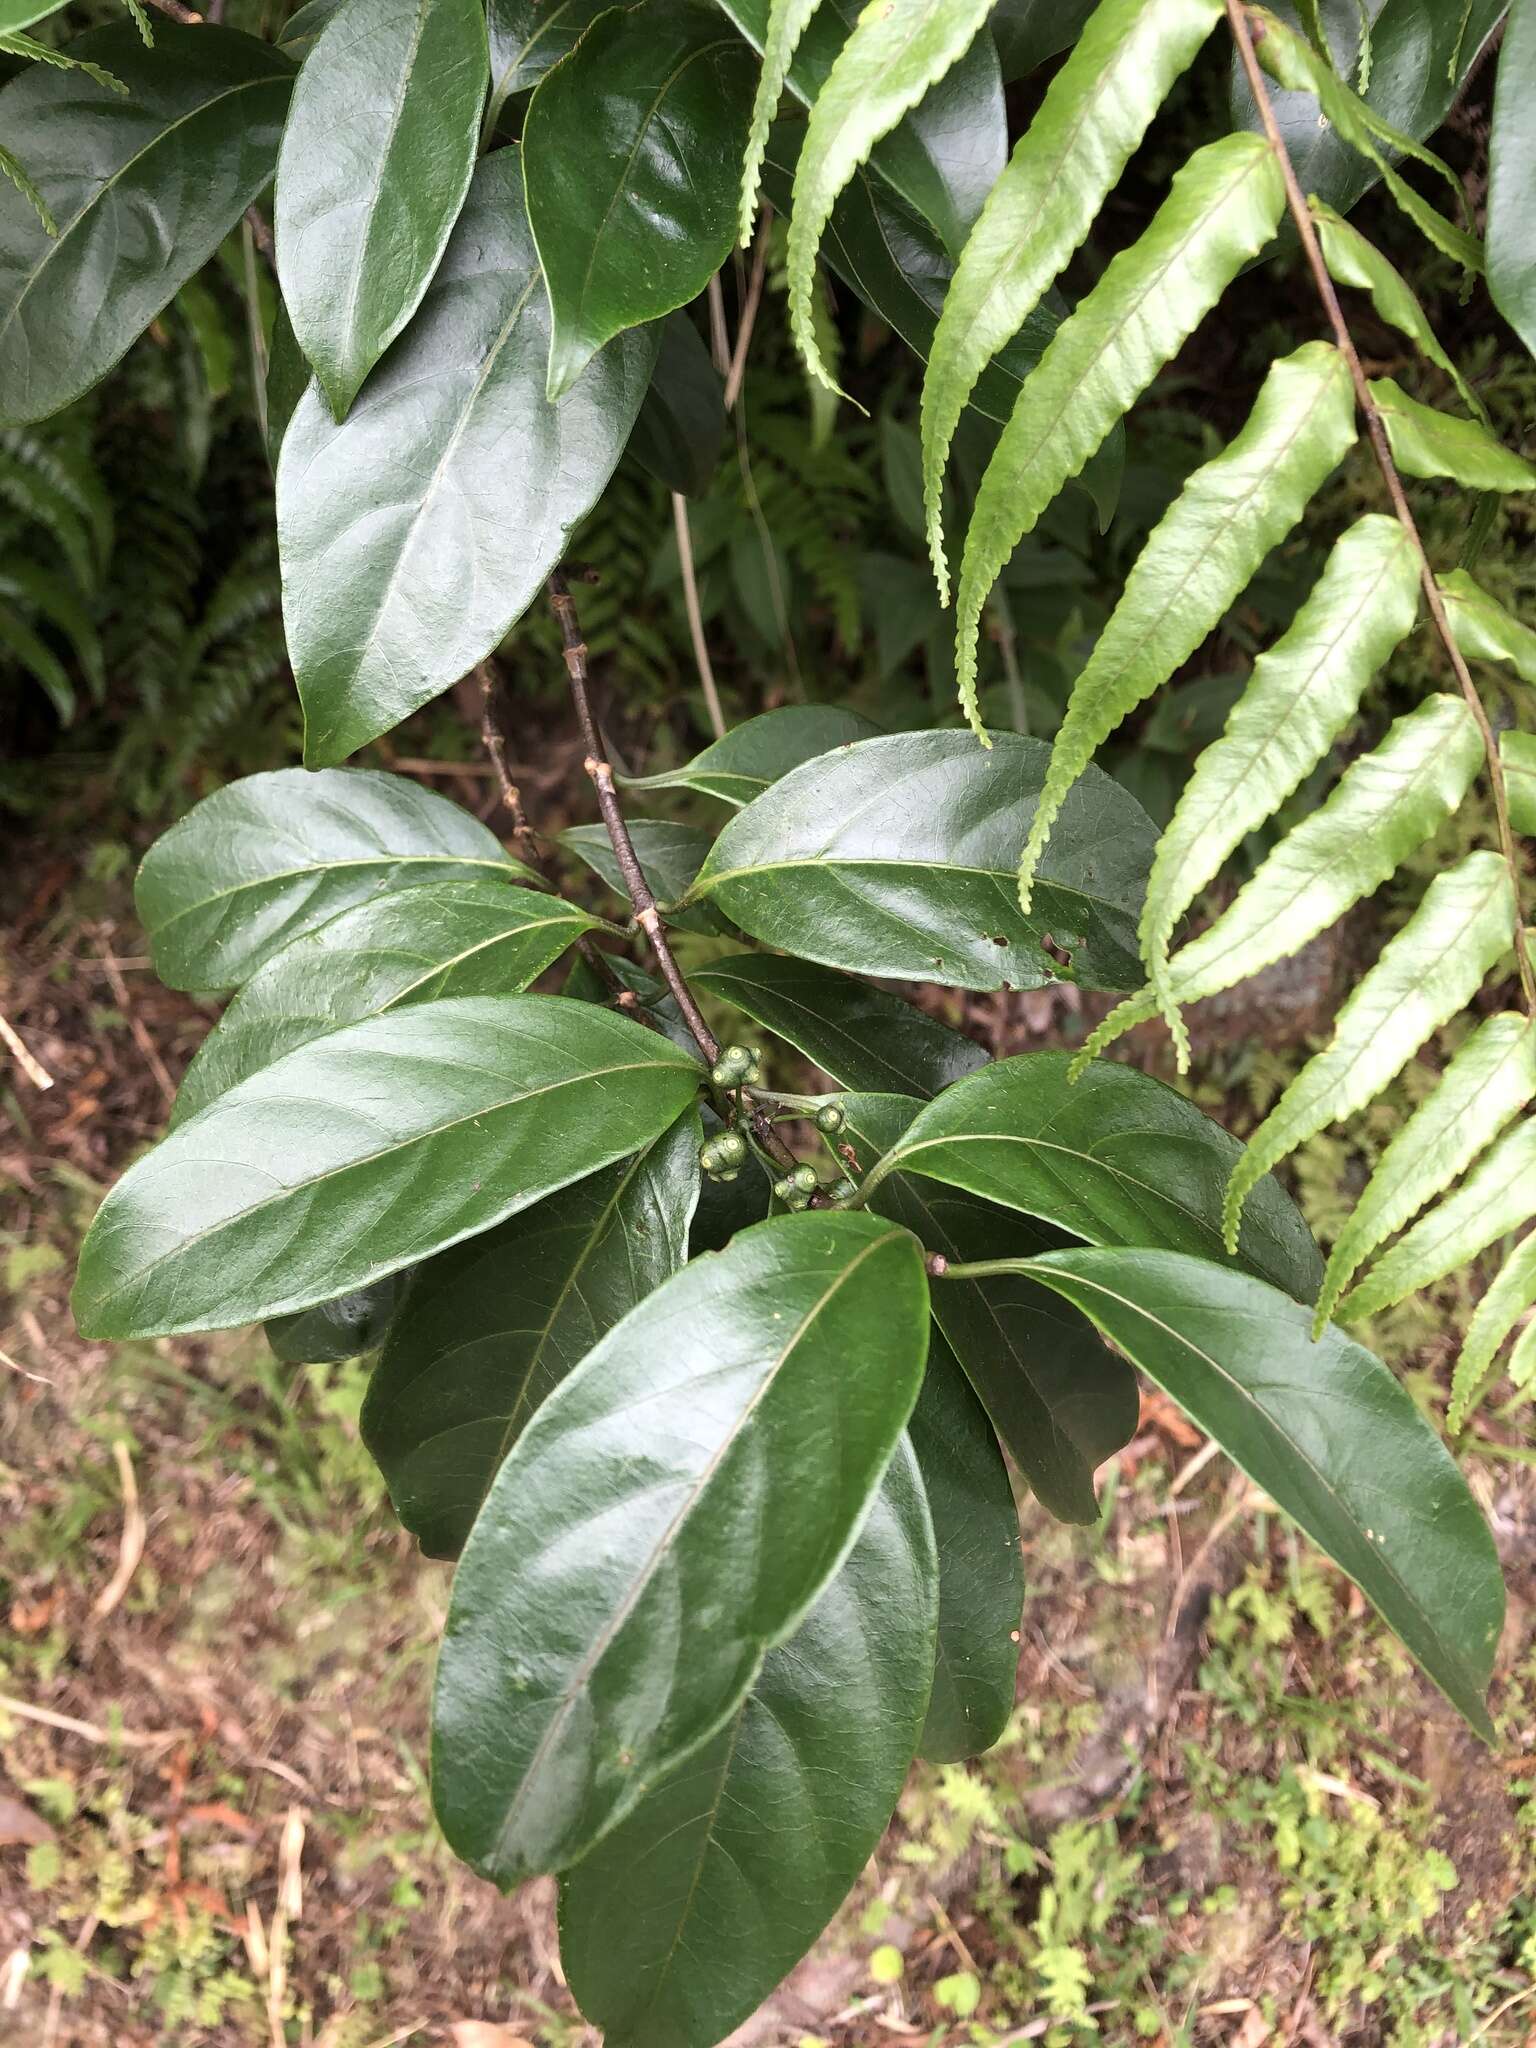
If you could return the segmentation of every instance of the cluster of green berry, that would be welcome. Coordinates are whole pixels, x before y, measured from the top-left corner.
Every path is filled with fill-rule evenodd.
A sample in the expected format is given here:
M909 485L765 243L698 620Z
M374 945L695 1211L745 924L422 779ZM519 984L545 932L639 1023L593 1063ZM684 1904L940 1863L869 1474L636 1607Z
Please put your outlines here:
M711 1071L711 1080L721 1088L757 1087L762 1084L762 1055L760 1049L733 1043L722 1049Z
M713 1180L733 1183L738 1177L740 1169L749 1156L749 1146L744 1136L737 1130L727 1129L706 1140L699 1150L699 1161L702 1171Z

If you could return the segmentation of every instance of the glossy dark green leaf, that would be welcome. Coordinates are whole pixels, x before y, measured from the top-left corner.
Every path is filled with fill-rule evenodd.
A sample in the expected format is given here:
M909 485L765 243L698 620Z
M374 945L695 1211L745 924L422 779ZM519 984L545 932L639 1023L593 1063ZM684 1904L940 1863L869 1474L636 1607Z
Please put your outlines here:
M1014 1706L1020 1616L1025 1592L1017 1507L997 1438L983 1408L944 1338L934 1335L921 1395L908 1426L934 1530L938 1560L939 1596L933 1682L920 1744L921 1755L932 1762L956 1761L982 1753L1001 1737Z
M631 817L626 820L643 873L657 901L665 907L674 904L685 895L709 849L711 836L701 827L665 820ZM573 827L559 835L560 843L592 869L625 905L629 900L607 830L600 823ZM718 914L706 903L681 912L669 912L667 923L686 929L715 933L728 929Z
M902 1445L888 1468L879 1495L842 1569L788 1643L768 1653L752 1689L723 1730L647 1797L563 1882L560 1915L561 1960L572 1992L611 2048L707 2048L749 2016L820 1933L874 1851L899 1795L921 1723L934 1659L934 1543L910 1449Z
M1007 157L1007 124L996 52L988 36L982 34L893 131L876 143L870 160L881 181L931 226L940 246L956 257ZM797 46L787 79L788 90L805 106L812 106L861 12L860 0L821 0ZM755 49L762 50L770 0L719 0Z
M1045 856L1029 913L1020 912L1014 877L1051 752L1046 743L999 732L988 751L958 731L873 738L801 766L728 823L694 882L689 901L715 904L753 937L798 956L865 973L928 980L974 989L1033 988L1063 978L1090 988L1131 988L1142 979L1134 933L1156 831L1140 807L1103 772L1090 769L1068 798ZM1042 943L1049 936L1068 966Z
M343 0L303 0L282 26L277 38L280 47L298 57L303 57L338 10Z
M173 1122L182 1121L263 1066L317 1037L400 1005L448 996L518 994L598 920L557 898L488 879L429 883L372 897L293 940L265 962L243 986L190 1065L178 1094Z
M1492 1536L1469 1490L1435 1431L1382 1362L1331 1325L1314 1343L1306 1309L1256 1279L1171 1251L1103 1249L1059 1252L1031 1262L1031 1271L1092 1317L1360 1587L1439 1687L1478 1731L1493 1739L1484 1699L1504 1614L1504 1585Z
M155 842L143 861L135 883L135 908L150 942L157 976L174 989L215 990L237 987L295 936L359 902L415 883L488 878L507 881L536 879L477 820L446 799L400 777L362 770L311 772L292 768L251 776L213 793Z
M684 312L674 312L663 322L656 366L629 441L630 453L671 490L687 496L701 496L706 491L718 467L726 427L722 381L692 321Z
M1020 1471L1047 1511L1062 1521L1085 1524L1096 1520L1094 1470L1134 1434L1139 1407L1133 1374L1101 1342L1086 1319L1061 1307L1046 1288L1009 1273L941 1288L934 1296L934 1317ZM1014 1257L1058 1247L1062 1236L963 1192L895 1171L879 1182L873 1206L909 1228L927 1248L953 1262ZM919 1105L901 1097L865 1095L848 1098L848 1134L865 1179L883 1155L897 1151Z
M568 390L599 348L613 337L691 302L725 260L735 239L737 198L756 73L750 52L707 0L646 0L645 6L601 14L573 50L536 88L523 126L528 211L553 310L547 386L551 400Z
M337 1363L364 1354L381 1344L398 1305L405 1275L392 1274L363 1288L291 1315L274 1318L266 1324L264 1333L275 1356L287 1364Z
M129 89L126 97L82 71L32 65L0 91L0 140L31 176L58 226L50 236L24 193L0 178L0 425L31 422L53 413L98 382L206 261L271 179L294 73L290 59L256 38L222 26L161 23L151 52L128 21L93 31L67 45L69 55L109 71Z
M843 1562L917 1398L926 1350L929 1308L920 1248L907 1233L877 1217L809 1212L760 1225L665 1283L602 1340L538 1411L502 1466L472 1531L457 1573L435 1683L432 1784L437 1816L454 1851L502 1886L575 1862L727 1721L751 1688L765 1652L790 1636Z
M1075 1084L1068 1081L1071 1054L1046 1050L1000 1061L955 1084L919 1114L879 1170L932 1177L1040 1219L1093 1243L1183 1251L1225 1264L1221 1219L1226 1184L1243 1147L1172 1088L1129 1066L1094 1060ZM1267 1175L1249 1200L1236 1263L1305 1303L1315 1300L1321 1280L1321 1260L1299 1213L1277 1182Z
M269 464L275 472L283 439L292 415L310 382L312 373L299 345L285 307L280 298L276 305L269 342L265 383L266 437Z
M344 415L371 368L414 314L436 269L470 183L488 74L485 16L479 0L346 0L306 55L284 132L275 190L274 225L279 283L298 340L338 418Z
M608 1330L683 1264L700 1177L697 1156L701 1135L697 1111L692 1108L639 1152L559 1192L500 1226L417 1267L369 1385L360 1420L363 1440L383 1472L397 1515L429 1556L456 1557L502 1461L539 1405Z
M989 21L1005 82L1016 81L1073 44L1098 0L998 0Z
M635 1011L653 1027L691 1055L698 1049L675 998L662 980L621 954L603 951L608 973L602 975L586 956L576 958L561 990L568 997L614 1008L617 987L636 996Z
M880 729L863 715L834 706L796 705L770 711L745 721L680 768L629 781L634 788L689 787L739 807L748 803L793 768L837 748L877 735Z
M1536 14L1526 0L1512 7L1499 53L1490 144L1486 239L1487 277L1491 297L1532 354L1536 354L1536 247L1531 230L1536 214L1536 124L1531 113L1536 104Z
M889 992L806 961L779 956L743 954L695 971L691 978L697 989L727 1002L797 1048L842 1087L927 1098L987 1062L988 1056L975 1042Z
M655 336L630 334L606 349L558 406L544 398L549 312L524 209L519 153L502 148L481 162L435 278L413 322L341 424L334 422L317 385L301 397L285 437L276 482L287 641L305 714L307 764L337 763L474 668L534 601L578 522L601 494L626 443L655 359Z
M1507 7L1508 0L1321 0L1321 14L1339 76L1355 87L1375 113L1417 140L1428 137L1441 125ZM1277 118L1303 190L1346 213L1381 178L1379 167L1353 149L1320 114L1316 100L1309 92L1270 89ZM1234 54L1232 72L1233 119L1258 132L1261 124L1242 67ZM1371 18L1369 79L1361 77L1362 6ZM1299 10L1283 2L1272 10L1296 24Z
M487 0L486 14L490 48L491 85L485 120L486 131L493 131L505 105L514 94L532 89L550 68L566 56L592 21L613 4L613 0Z
M373 1017L300 1047L220 1097L127 1171L100 1208L83 1247L73 1306L82 1333L109 1338L231 1326L293 1312L348 1292L476 1233L645 1144L680 1115L701 1081L701 1068L661 1036L589 1005L543 996L445 998Z

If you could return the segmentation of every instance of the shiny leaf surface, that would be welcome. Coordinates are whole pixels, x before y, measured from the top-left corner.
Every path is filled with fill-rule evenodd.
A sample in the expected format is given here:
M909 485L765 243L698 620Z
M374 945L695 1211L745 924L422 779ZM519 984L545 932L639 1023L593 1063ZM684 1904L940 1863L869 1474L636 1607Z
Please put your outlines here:
M751 801L796 766L842 746L878 735L879 728L860 714L834 706L796 705L770 711L743 722L680 768L640 778L628 778L629 786L641 789L684 787L696 789L739 807Z
M99 1209L82 1252L73 1305L81 1331L108 1337L227 1327L297 1311L368 1283L488 1227L644 1144L676 1119L698 1088L702 1069L662 1037L626 1019L556 997L450 997L374 1017L302 1046L223 1095L128 1170Z
M1217 301L1233 278L1271 238L1285 203L1280 170L1267 145L1247 135L1229 135L1198 150L1175 176L1167 198L1138 242L1113 258L1100 279L1059 330L1024 389L978 489L964 554L957 597L956 662L962 706L979 732L975 687L980 618L991 587L1017 545Z
M911 1450L903 1444L891 1462L876 1502L841 1570L787 1644L769 1652L746 1699L715 1738L652 1792L563 1882L560 1915L561 1956L572 1991L611 2048L717 2042L752 2013L820 1932L873 1852L896 1804L915 1745L933 1668L935 1547ZM794 1882L785 1885L785 1841L794 1843Z
M366 900L282 947L247 981L195 1057L178 1092L173 1122L181 1122L261 1067L325 1033L404 1004L448 996L518 994L598 919L549 895L510 887L494 879L423 884Z
M1089 1323L1027 1277L1005 1273L937 1288L933 1300L934 1318L1017 1466L1048 1512L1063 1521L1085 1524L1095 1521L1094 1469L1132 1438L1139 1408L1134 1376L1099 1340ZM907 1226L926 1248L954 1262L1001 1259L1058 1247L1061 1236L964 1192L897 1171L880 1180L873 1207ZM900 1097L863 1095L850 1098L847 1136L866 1175L885 1154L897 1149L919 1105Z
M332 766L449 686L488 654L539 593L577 523L601 494L626 442L653 367L655 337L628 335L606 350L558 406L544 398L549 312L523 204L519 155L503 148L481 162L439 269L415 319L342 423L333 422L317 385L299 400L285 437L276 481L287 639L306 719L306 763Z
M214 792L156 841L143 861L135 883L135 909L149 939L157 975L173 989L223 989L239 986L290 940L355 904L416 884L452 880L534 880L531 872L507 855L493 835L457 805L400 777L362 770L311 772L291 768L252 776Z
M706 0L648 0L644 8L612 10L598 17L567 57L536 88L522 129L528 212L552 307L547 387L551 401L568 391L599 349L613 337L691 302L725 260L735 238L736 202L756 71L749 51Z
M988 1054L975 1042L889 992L806 961L777 956L743 954L698 970L691 977L698 990L726 1001L798 1049L843 1088L927 1098L987 1062Z
M296 336L338 419L343 416L375 363L415 313L435 271L469 186L487 77L486 19L479 0L345 0L304 60L284 134L277 175L274 220L279 283Z
M1530 112L1536 101L1536 15L1526 0L1513 4L1499 53L1490 144L1486 234L1488 286L1495 304L1520 336L1528 351L1536 354L1536 249L1532 245L1531 223L1536 217L1536 134Z
M436 1814L454 1850L501 1885L575 1862L722 1727L749 1692L765 1653L790 1636L842 1564L917 1397L926 1351L929 1308L920 1248L907 1233L875 1217L807 1212L743 1232L723 1254L688 1265L613 1329L541 1407L503 1464L469 1539L456 1577L436 1680L432 1773Z
M714 903L753 937L798 956L851 970L977 989L1032 988L1062 976L1090 988L1118 987L1140 977L1131 938L1155 831L1137 804L1101 771L1089 769L1066 801L1041 869L1030 913L1018 909L1014 872L1050 754L1044 743L1000 733L986 752L961 732L929 732L867 740L794 770L725 826L697 877L690 899ZM1070 958L1065 967L1042 946L1046 935Z
M1154 1247L1222 1261L1223 1187L1243 1151L1235 1139L1170 1088L1133 1068L1095 1061L1074 1084L1067 1081L1071 1055L1053 1051L1019 1056L992 1064L953 1086L922 1110L877 1171L877 1183L893 1170L942 1180L1006 1207L1019 1209L1091 1243ZM1238 1263L1303 1302L1316 1299L1322 1264L1298 1212L1276 1182L1266 1178L1256 1188L1245 1218Z
M292 61L256 38L222 26L157 22L155 50L146 50L134 25L123 21L72 40L67 54L109 71L129 89L126 97L83 71L31 65L0 90L0 132L6 150L25 166L58 226L50 236L24 193L0 177L0 424L30 423L58 410L99 381L215 250L271 179L293 79Z
M1484 1699L1504 1614L1504 1587L1491 1535L1456 1466L1405 1390L1372 1354L1332 1327L1314 1343L1306 1309L1252 1277L1166 1250L1086 1250L1055 1253L1031 1262L1031 1271L1092 1317L1357 1584L1447 1697L1480 1733L1493 1737Z
M417 1268L369 1384L361 1416L363 1440L385 1476L397 1516L431 1557L456 1557L503 1459L542 1402L607 1331L683 1264L698 1186L699 1119L694 1109L630 1157L555 1194L495 1229L455 1247Z
M987 363L1017 334L1080 244L1171 85L1191 60L1221 14L1215 0L1108 0L1094 14L994 187L961 258L938 324L922 402L925 501L930 545L941 590L947 593L948 579L941 528L941 493L947 455L961 413Z
M998 1742L1013 1710L1024 1587L1018 1512L1004 1459L988 1417L946 1341L935 1335L921 1393L908 1427L936 1539L939 1593L932 1687L919 1748L926 1760L949 1763L980 1754Z
M490 53L490 90L485 119L486 132L493 132L503 109L513 95L534 88L545 73L566 56L592 21L613 4L613 0L487 0L486 14Z
M1150 536L1125 583L1119 602L1075 683L1053 746L1050 769L1020 866L1020 897L1027 902L1034 871L1061 801L1105 738L1188 659L1251 580L1270 550L1284 538L1355 439L1355 402L1347 367L1337 348L1315 341L1272 365L1247 423L1225 450L1194 472Z

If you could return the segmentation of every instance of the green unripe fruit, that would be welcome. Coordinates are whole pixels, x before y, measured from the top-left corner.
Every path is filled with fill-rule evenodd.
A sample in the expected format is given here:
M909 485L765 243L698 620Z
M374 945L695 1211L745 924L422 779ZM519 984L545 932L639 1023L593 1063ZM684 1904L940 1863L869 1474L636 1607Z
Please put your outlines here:
M794 1184L790 1178L786 1177L775 1182L773 1186L773 1195L781 1201L788 1201L795 1192Z
M814 1167L807 1163L801 1163L794 1168L790 1177L795 1189L808 1195L816 1191L820 1185L819 1178Z
M809 1196L797 1189L792 1189L789 1195L785 1198L787 1207L794 1212L801 1212L809 1207Z
M847 1178L843 1178L834 1183L829 1191L832 1198L835 1202L845 1202L851 1199L857 1191L855 1184Z
M830 1103L819 1109L815 1119L817 1127L824 1134L833 1135L843 1131L847 1121L846 1112L840 1104Z
M730 1044L723 1049L711 1070L711 1078L717 1086L736 1087L745 1082L760 1057L754 1050L739 1044Z
M734 1169L744 1164L750 1154L746 1139L737 1130L727 1130L716 1137L712 1143L716 1160L719 1165Z

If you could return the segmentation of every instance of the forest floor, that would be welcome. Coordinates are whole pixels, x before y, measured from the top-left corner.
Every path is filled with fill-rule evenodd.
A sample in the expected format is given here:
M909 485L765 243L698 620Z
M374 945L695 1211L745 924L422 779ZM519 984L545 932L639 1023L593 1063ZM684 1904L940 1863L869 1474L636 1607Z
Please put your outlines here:
M127 903L128 850L101 846L80 866L45 855L15 865L3 1009L57 1083L45 1093L12 1073L0 1083L0 2039L23 2048L516 2048L593 2042L562 1988L548 1883L505 1899L455 1865L435 1834L426 1793L427 1694L448 1579L394 1527L355 1426L366 1367L280 1367L256 1334L104 1347L74 1335L66 1295L78 1238L109 1179L159 1127L169 1090L213 1012L154 983ZM1491 1407L1467 1466L1509 1568L1510 1614L1493 1695L1500 1741L1489 1751L1465 1733L1356 1596L1160 1397L1148 1396L1136 1440L1104 1470L1099 1526L1069 1531L1022 1505L1029 1582L1016 1719L996 1752L967 1767L918 1768L888 1839L827 1939L741 2039L796 2048L827 2044L1230 2043L1235 2048L1536 2043L1536 1466ZM1254 1014L1221 1023L1207 1086L1235 1122L1252 1115L1298 1053L1254 1051ZM1409 1387L1431 1410L1441 1404L1461 1306L1450 1298L1405 1332ZM1358 1178L1376 1138L1365 1128L1310 1156L1298 1193L1319 1214ZM1060 1026L1059 1006L1026 997L968 1020L1008 1052ZM1302 989L1280 1035L1302 1039L1312 1004Z

